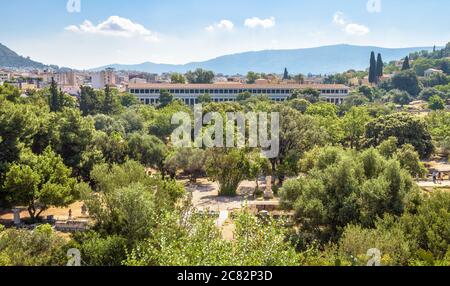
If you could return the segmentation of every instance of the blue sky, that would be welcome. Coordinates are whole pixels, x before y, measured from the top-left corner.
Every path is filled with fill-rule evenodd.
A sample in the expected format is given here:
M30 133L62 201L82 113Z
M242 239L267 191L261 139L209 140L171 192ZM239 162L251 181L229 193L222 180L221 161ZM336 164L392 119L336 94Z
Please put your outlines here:
M181 63L204 60L226 54L255 50L301 48L344 43L362 45L373 45L385 47L402 47L443 45L450 40L450 1L446 0L237 0L220 1L216 0L81 0L80 12L67 10L67 2L76 0L2 0L0 14L0 42L21 54L43 62L77 68L89 68L113 63L132 64L150 61L161 63ZM368 1L374 4L368 7Z

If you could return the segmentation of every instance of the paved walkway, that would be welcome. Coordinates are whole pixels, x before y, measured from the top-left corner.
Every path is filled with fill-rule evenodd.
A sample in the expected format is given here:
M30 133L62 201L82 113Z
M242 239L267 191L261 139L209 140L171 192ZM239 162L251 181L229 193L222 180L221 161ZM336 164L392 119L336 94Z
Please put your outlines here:
M421 181L417 182L418 185L423 188L450 188L450 181L448 180L446 180L441 183L433 183L433 181Z

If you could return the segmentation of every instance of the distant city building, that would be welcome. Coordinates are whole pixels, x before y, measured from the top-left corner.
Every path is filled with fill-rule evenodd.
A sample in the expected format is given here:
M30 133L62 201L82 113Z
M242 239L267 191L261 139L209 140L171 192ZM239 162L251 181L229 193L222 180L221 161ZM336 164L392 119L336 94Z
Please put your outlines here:
M214 102L223 102L236 101L238 95L245 92L249 92L253 95L264 95L275 101L284 101L288 99L295 90L302 90L308 88L312 88L318 90L322 98L331 103L336 104L342 104L349 93L349 87L342 85L330 85L326 84L318 85L286 84L266 84L262 85L252 84L240 84L227 83L223 84L128 84L127 91L134 95L144 104L158 104L161 91L166 90L173 94L175 98L180 100L189 105L198 104L198 97L204 94L209 94Z
M77 76L75 72L73 71L71 71L67 72L55 73L54 78L58 85L62 87L65 86L78 86Z
M0 71L0 84L3 84L5 82L10 81L11 77L11 74L8 72Z
M441 70L431 68L426 70L425 69L424 76L426 77L430 77L435 74L441 74L445 73Z
M106 85L111 86L116 86L116 77L114 69L110 68L108 68L103 71L97 72L92 75L92 87L95 89L103 89Z

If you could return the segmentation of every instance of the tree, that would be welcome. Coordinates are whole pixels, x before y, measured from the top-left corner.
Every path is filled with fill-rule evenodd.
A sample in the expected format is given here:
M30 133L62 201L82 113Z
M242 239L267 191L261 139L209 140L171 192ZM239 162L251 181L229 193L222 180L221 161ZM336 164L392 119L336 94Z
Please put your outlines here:
M176 73L172 73L171 76L171 83L176 84L184 84L186 83L186 79L185 78L182 74Z
M429 98L429 108L432 110L441 110L445 109L445 102L440 96L436 95L435 95Z
M52 112L56 112L61 111L63 103L63 93L58 90L57 84L54 79L53 77L52 80L50 87L49 102L50 111Z
M396 89L389 91L385 96L385 97L388 101L393 102L396 104L402 105L408 105L413 99L410 94L406 91L398 90L400 89Z
M378 54L376 66L377 67L376 71L377 70L376 74L378 79L382 77L383 75L384 64L382 58L381 54L379 52Z
M189 83L194 84L209 84L213 81L215 74L211 71L204 70L200 68L196 69L193 73L192 71L187 72L186 77Z
M236 100L239 102L242 102L247 100L251 98L252 96L250 92L246 91L246 92L241 93L237 96Z
M80 164L82 160L83 151L84 153L92 141L95 128L94 127L92 119L88 118L82 117L79 111L74 109L67 109L62 113L58 113L58 116L51 119L49 130L50 132L50 143L54 151L60 155L63 159L65 164L73 169L76 174L82 166Z
M428 158L433 152L434 148L431 136L426 123L421 119L406 113L396 113L388 115L382 116L375 119L367 124L365 138L366 146L379 146L384 141L390 137L397 137L399 147L405 144L411 144L419 153L421 158Z
M248 72L246 79L247 77L247 84L253 84L257 81L256 80L260 78L260 74L258 74L254 72L250 71L251 72Z
M344 133L346 138L350 143L350 149L356 147L357 149L360 147L360 143L365 133L365 126L371 119L368 113L366 108L360 107L353 107L344 115L342 122Z
M93 88L85 86L81 86L80 88L79 103L79 107L81 111L84 116L91 115L95 115L95 114L100 112L102 108L102 103L101 105L102 97L102 96L93 89Z
M249 164L244 151L237 149L232 149L227 151L223 150L215 150L210 153L206 165L207 175L213 180L219 182L220 187L219 194L223 196L235 196L240 183L248 177Z
M377 63L375 58L375 54L372 50L370 61L369 74L369 82L372 83L372 84L377 82Z
M133 161L128 161L121 165L114 164L111 166L104 164L95 166L91 174L91 177L94 184L96 193L88 193L83 197L89 209L89 213L96 223L96 229L101 233L106 233L110 235L118 235L126 238L128 243L132 245L138 241L150 237L152 233L152 229L157 226L159 222L158 218L163 217L166 212L172 210L176 202L180 199L184 192L183 188L173 181L164 181L158 177L151 177L147 175L144 167L138 163Z
M29 152L23 155L19 162L12 164L5 176L4 188L7 193L7 199L11 204L27 206L30 217L33 220L39 217L41 213L51 207L66 207L76 199L76 180L71 177L71 170L65 166L61 158L57 155L48 147L42 155L36 155Z
M66 251L67 246L67 242L53 231L51 226L47 224L37 226L33 231L12 228L5 230L2 229L3 225L0 225L0 266L65 266L67 263Z
M278 179L280 184L282 184L286 176L297 175L297 163L302 154L310 150L315 146L320 146L325 143L326 134L321 130L317 122L312 116L304 115L297 111L287 106L282 105L273 110L280 113L280 131L279 140L280 148L278 157L271 160L273 173Z
M418 78L414 71L410 70L406 70L395 75L392 79L392 85L394 89L398 89L403 91L407 91L411 96L416 97L418 96L421 90L421 89Z
M208 103L212 102L212 97L208 94L207 93L202 95L197 98L198 102L198 103L202 104L203 103Z
M164 160L167 155L167 148L161 140L156 137L152 135L142 135L137 133L133 133L128 139L128 153L130 158L139 162L147 167L152 167L157 168L162 171L164 164Z
M311 104L310 102L305 99L302 99L296 98L289 101L287 101L288 106L304 114L308 108Z
M305 242L317 239L323 242L334 241L338 240L343 228L349 224L361 224L367 227L373 227L377 217L387 214L401 215L407 206L409 197L413 194L417 194L419 190L406 170L402 169L396 160L386 160L374 149L369 149L362 152L356 152L338 147L326 147L308 152L300 162L300 166L305 175L298 179L288 180L283 186L280 193L282 205L286 208L295 210L299 229L300 241Z
M172 94L167 90L161 90L159 100L159 104L160 108L163 108L168 105L172 102L174 98Z
M287 68L284 69L283 80L289 80L290 78Z
M317 90L312 88L306 88L302 90L294 90L290 97L290 100L298 98L302 98L305 99L311 103L316 103L319 101L320 97L320 91Z
M109 86L110 85L106 85L104 89L104 98L102 108L102 112L105 114L113 114L118 113L119 109L120 109L118 97L115 93L114 90L113 92Z
M182 170L184 174L189 176L191 182L196 182L197 178L202 175L206 173L205 167L208 156L207 157L207 152L201 149L191 148L184 148L176 150L165 159L165 169L169 171L174 178L177 171Z
M139 101L137 97L132 94L127 92L128 93L123 93L120 97L120 102L122 106L127 107L127 108L132 106L140 104L139 103Z
M428 173L428 171L420 160L420 156L411 144L405 144L396 152L396 156L402 167L410 173L412 177L425 178Z
M405 57L405 58L403 62L402 69L402 71L405 71L411 69L409 61L409 56Z

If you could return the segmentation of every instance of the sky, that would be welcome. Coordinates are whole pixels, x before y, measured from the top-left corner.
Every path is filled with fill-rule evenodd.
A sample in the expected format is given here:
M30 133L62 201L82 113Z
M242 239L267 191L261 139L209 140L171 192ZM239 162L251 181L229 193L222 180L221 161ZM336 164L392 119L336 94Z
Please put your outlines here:
M194 61L201 61L228 54L269 49L296 49L338 44L370 45L384 47L444 46L450 39L450 1L444 0L228 0L1 0L0 19L0 42L20 54L44 63L80 69L87 69L116 63L125 64L136 64L148 61L159 63L182 64Z

